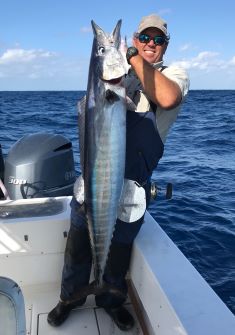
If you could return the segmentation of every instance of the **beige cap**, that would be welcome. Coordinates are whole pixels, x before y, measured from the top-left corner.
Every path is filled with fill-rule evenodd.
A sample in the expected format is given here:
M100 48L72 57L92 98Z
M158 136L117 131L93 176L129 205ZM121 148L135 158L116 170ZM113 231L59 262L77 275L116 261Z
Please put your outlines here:
M148 28L153 27L157 28L163 32L166 36L168 36L167 29L167 23L159 16L155 14L151 14L147 16L145 16L143 17L140 22L137 32L140 33L144 30Z

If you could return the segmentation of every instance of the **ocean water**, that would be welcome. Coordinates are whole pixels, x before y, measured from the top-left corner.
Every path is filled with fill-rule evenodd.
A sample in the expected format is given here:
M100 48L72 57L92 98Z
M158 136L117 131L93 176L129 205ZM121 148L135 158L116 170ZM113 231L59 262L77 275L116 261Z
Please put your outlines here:
M157 183L159 190L159 194L156 200L150 204L149 211L162 227L235 315L235 91L219 91L200 90L189 92L177 121L169 133L165 148L164 155L152 177ZM62 134L72 141L73 146L76 170L80 172L78 142L77 119L77 102L86 92L67 91L65 92L0 92L0 141L4 155L8 153L12 145L24 135L39 132ZM171 200L165 200L165 188L168 182L173 184L173 195Z

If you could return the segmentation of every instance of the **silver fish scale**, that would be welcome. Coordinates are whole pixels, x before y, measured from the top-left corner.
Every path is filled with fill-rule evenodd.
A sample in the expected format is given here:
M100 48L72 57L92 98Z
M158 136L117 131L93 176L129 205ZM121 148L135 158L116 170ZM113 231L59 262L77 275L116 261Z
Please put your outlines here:
M95 238L95 242L96 256L99 260L101 273L103 273L115 222L116 220L117 207L122 187L124 175L125 154L125 124L122 119L125 115L126 110L124 104L120 105L118 102L118 111L113 107L104 109L104 113L106 117L102 118L102 124L99 128L99 123L97 123L99 135L92 137L96 139L97 150L93 164L93 173L91 179L92 183L90 184L92 197L90 200L91 204L92 219ZM113 117L107 117L111 113ZM124 134L120 139L120 133ZM116 117L116 121L112 119Z
M92 248L95 276L95 280L102 286L102 278L117 216L117 209L124 179L125 161L126 131L126 94L122 79L118 84L117 78L124 77L126 70L125 63L119 49L120 43L120 30L121 22L119 21L112 34L109 35L93 22L94 39L90 63L89 76L86 99L82 100L79 106L79 126L80 158L84 180L86 212L88 220L88 224ZM115 85L111 83L115 78Z

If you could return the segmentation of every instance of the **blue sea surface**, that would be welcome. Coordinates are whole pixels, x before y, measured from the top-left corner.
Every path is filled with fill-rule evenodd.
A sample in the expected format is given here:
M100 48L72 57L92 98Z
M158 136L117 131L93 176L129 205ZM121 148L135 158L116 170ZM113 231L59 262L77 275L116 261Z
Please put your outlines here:
M153 174L153 179L157 182L159 189L157 200L151 203L149 211L176 244L231 310L235 315L235 91L221 91L200 90L190 91L177 120L170 132L165 147L165 153L156 170ZM71 140L73 146L76 169L80 173L78 141L77 114L77 101L86 93L77 91L51 92L0 92L0 142L5 156L14 143L25 135L41 132L61 134ZM173 183L173 195L171 200L165 200L165 188L167 183Z

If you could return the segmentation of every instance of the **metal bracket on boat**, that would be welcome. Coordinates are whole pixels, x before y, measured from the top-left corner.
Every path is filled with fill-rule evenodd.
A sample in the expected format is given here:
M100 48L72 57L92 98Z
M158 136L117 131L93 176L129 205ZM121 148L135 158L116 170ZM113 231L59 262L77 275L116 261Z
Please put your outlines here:
M151 200L156 200L157 197L159 193L159 191L163 190L161 188L157 186L156 182L151 182L151 188L150 192L151 196ZM173 187L172 183L167 183L166 187L166 191L165 198L166 199L168 200L172 198L173 188Z

